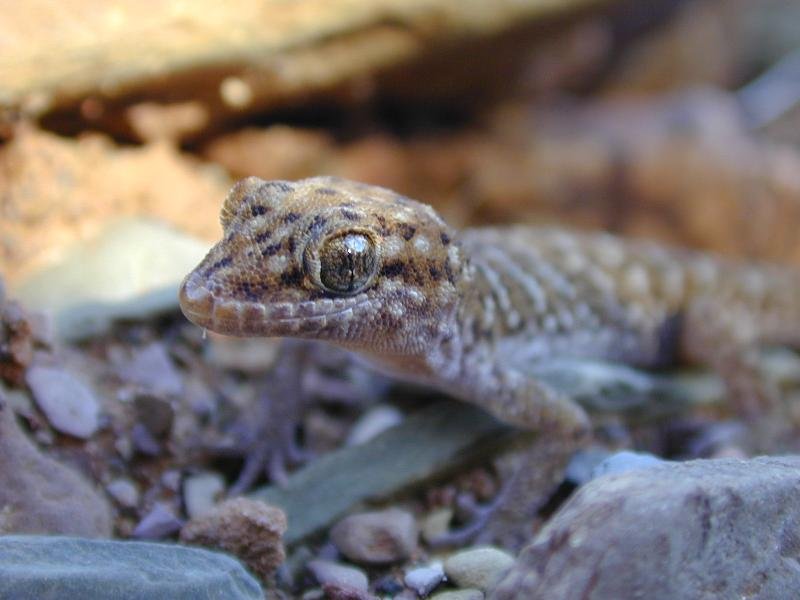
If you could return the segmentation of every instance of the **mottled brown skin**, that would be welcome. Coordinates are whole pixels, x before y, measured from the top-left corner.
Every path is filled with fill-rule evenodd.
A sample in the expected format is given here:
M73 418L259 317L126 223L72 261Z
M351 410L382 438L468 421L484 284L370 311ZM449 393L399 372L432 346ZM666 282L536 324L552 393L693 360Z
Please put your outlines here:
M732 264L701 254L620 239L606 234L580 234L552 228L515 227L474 229L456 233L429 207L385 189L336 178L321 177L295 182L244 179L232 189L221 212L225 236L186 279L181 289L181 306L188 319L215 332L236 336L286 336L324 340L357 352L398 377L424 382L485 407L504 420L531 428L546 420L568 429L586 423L579 409L525 375L531 365L554 358L577 357L608 359L646 367L686 360L711 364L729 379L747 363L753 350L765 342L794 343L800 339L800 276L794 271L773 266ZM326 242L350 233L368 240L374 270L356 290L329 290L321 280L321 254L330 264L337 258L325 254Z
M221 334L244 336L286 336L324 340L354 351L397 377L422 382L479 405L506 422L545 433L549 442L532 449L526 458L535 468L521 468L509 497L522 496L555 478L568 452L589 426L582 409L529 374L532 366L560 358L596 358L651 368L684 360L712 365L727 380L732 398L743 412L753 416L768 396L755 373L753 357L759 345L773 342L795 344L800 340L800 274L774 266L734 264L705 255L597 234L581 234L553 228L513 227L454 231L429 207L385 189L335 178L321 177L295 182L244 179L232 189L221 212L225 236L181 285L180 304L189 320Z

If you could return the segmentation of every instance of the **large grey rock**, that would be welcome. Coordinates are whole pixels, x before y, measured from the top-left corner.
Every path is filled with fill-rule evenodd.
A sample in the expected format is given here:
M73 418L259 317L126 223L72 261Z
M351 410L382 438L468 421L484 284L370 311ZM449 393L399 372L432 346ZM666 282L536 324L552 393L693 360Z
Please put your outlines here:
M521 598L557 600L578 598L587 600L645 598L649 600L730 598L769 599L797 598L800 593L800 457L767 457L748 460L723 459L664 464L645 469L604 476L590 482L576 493L523 551L513 568L490 597L500 600Z
M91 483L74 470L43 454L21 430L11 409L0 396L0 534L11 533L62 534L90 537L109 537L112 531L111 508L105 496L98 492Z
M134 600L151 598L190 599L262 599L264 594L255 579L234 559L223 554L184 546L143 542L100 540L66 537L28 536L0 536L0 598L13 598L17 600L59 599L64 598Z

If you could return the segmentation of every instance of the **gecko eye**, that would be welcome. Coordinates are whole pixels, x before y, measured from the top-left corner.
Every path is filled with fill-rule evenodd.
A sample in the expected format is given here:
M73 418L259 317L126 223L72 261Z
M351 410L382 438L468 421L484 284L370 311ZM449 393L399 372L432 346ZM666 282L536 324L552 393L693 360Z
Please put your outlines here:
M370 238L364 234L351 232L332 237L325 240L319 253L320 268L319 279L322 285L329 291L345 294L353 294L364 288L371 279L376 270L377 264L377 256L374 244Z

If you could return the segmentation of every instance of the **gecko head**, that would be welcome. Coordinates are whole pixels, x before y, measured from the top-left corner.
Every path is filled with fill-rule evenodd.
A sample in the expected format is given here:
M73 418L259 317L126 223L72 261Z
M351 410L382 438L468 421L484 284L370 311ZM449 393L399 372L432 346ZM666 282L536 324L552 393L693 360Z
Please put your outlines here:
M323 339L354 349L362 348L381 353L410 354L421 352L426 344L448 333L463 270L458 244L453 241L453 232L431 208L383 188L330 177L318 177L295 182L265 181L252 177L238 182L229 194L220 213L225 236L184 280L180 292L181 309L192 322L219 333L238 336L284 336Z

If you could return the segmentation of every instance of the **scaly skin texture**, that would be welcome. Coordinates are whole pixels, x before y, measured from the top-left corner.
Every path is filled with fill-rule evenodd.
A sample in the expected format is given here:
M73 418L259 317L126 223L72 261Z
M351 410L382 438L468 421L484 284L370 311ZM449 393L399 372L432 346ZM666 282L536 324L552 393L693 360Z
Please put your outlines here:
M754 416L767 396L754 371L753 352L764 342L795 343L800 339L800 274L774 266L734 264L700 254L617 238L604 234L581 234L553 228L517 227L453 230L428 206L381 188L327 176L293 182L244 179L232 189L220 214L225 236L182 284L180 305L191 322L220 333L237 336L286 336L324 340L356 352L396 377L422 382L479 405L506 422L542 432L550 442L532 449L527 458L536 468L522 468L509 499L551 481L589 424L581 408L529 375L531 366L555 358L598 358L650 368L682 360L708 364L723 375L740 410Z
M546 422L569 430L586 422L579 409L525 375L532 364L554 358L581 357L615 360L642 367L659 366L681 360L710 364L730 381L749 361L753 350L762 343L796 343L800 337L800 275L795 271L767 265L739 265L688 251L623 240L604 234L581 234L553 228L514 227L470 229L457 233L429 207L385 189L336 178L321 177L295 182L244 179L232 189L221 212L225 236L181 285L180 304L189 320L212 331L235 336L285 336L325 340L356 352L397 377L429 384L485 408L507 422L534 428ZM346 254L323 253L327 243L346 234L356 235L355 253L373 260L360 273L367 279L347 291L329 289L320 278L321 270L342 266ZM754 398L736 398L747 406Z

